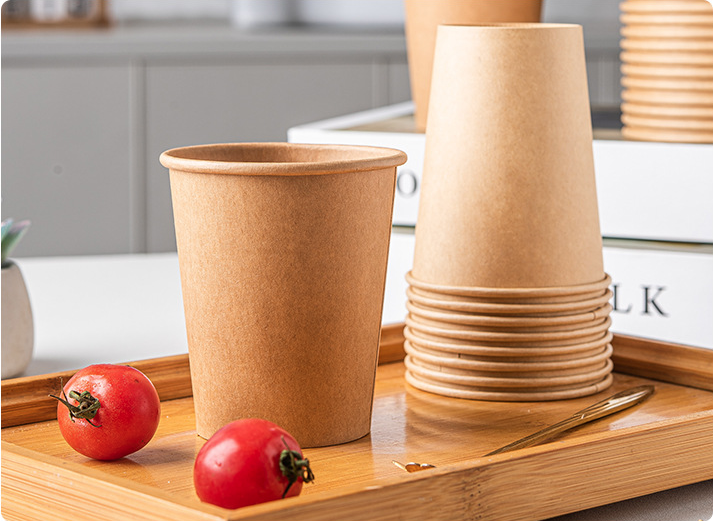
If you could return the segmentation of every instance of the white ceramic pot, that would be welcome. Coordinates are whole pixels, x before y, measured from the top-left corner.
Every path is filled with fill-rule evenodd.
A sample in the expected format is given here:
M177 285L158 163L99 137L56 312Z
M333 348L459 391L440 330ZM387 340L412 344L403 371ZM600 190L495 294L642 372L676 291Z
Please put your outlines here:
M2 359L1 370L3 379L14 377L21 374L27 369L32 357L34 342L34 332L32 311L26 286L20 268L10 261L7 266L2 268Z

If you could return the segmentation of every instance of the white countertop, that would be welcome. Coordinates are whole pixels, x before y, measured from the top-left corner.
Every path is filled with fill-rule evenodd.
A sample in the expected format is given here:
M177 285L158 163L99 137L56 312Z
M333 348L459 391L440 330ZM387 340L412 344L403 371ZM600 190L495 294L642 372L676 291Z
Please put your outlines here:
M121 255L15 259L24 274L32 306L35 325L35 351L26 375L33 375L80 368L98 362L117 363L187 353L187 345L177 257L175 253L163 254ZM713 521L713 480L703 482L556 518L560 521ZM383 322L393 322L400 312L402 304L397 296L386 300Z

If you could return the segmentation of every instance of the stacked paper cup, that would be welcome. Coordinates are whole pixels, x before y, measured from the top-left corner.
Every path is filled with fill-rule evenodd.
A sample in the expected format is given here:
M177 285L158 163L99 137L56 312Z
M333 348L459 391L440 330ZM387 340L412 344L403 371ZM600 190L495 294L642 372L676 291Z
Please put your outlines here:
M611 385L610 278L604 273L592 153L592 134L581 26L553 24L509 24L478 26L439 26L437 41L413 269L408 275L406 332L406 381L419 389L455 397L509 401L561 399L589 395Z
M713 143L713 6L705 0L629 0L621 4L622 38L622 113L623 135L630 139L698 143Z

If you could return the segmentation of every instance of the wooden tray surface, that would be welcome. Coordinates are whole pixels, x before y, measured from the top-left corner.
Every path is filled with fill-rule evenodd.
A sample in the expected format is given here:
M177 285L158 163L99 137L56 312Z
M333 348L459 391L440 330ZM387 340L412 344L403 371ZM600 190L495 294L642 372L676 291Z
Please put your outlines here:
M402 325L384 327L377 377L371 435L349 444L305 450L316 476L316 482L305 486L300 497L230 511L199 502L192 486L192 466L196 454L204 442L195 432L187 355L131 363L151 377L162 399L162 419L154 439L141 451L115 462L93 461L73 451L63 440L56 423L56 403L46 395L59 389L60 378L66 381L73 372L14 379L2 382L2 514L9 519L148 519L153 520L284 519L299 520L484 519L537 520L713 478L713 351L615 335L614 345L615 377L613 387L597 395L573 400L531 403L501 403L453 399L418 391L404 382ZM654 383L657 393L640 406L570 431L548 444L485 458L485 453L560 420L609 394L644 383ZM391 461L432 463L437 468L409 474L394 466Z

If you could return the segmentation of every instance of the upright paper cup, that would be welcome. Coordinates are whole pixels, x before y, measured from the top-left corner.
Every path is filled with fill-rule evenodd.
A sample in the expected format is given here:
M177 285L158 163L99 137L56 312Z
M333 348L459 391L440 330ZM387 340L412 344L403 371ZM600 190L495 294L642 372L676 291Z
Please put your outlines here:
M412 96L415 108L415 122L418 130L425 131L426 125L431 85L431 79L438 24L459 24L466 25L505 22L540 22L542 0L405 0L405 25Z
M487 26L440 26L434 65L422 183L415 237L413 277L424 282L455 286L473 286L497 288L544 288L594 283L604 279L603 263L592 148L592 133L582 30L580 26L563 24L507 24Z
M247 417L262 417L283 426L305 447L346 443L369 433L397 164L404 164L406 156L400 151L370 147L258 143L197 146L171 150L161 154L162 165L169 167L198 435L207 438L229 421Z

